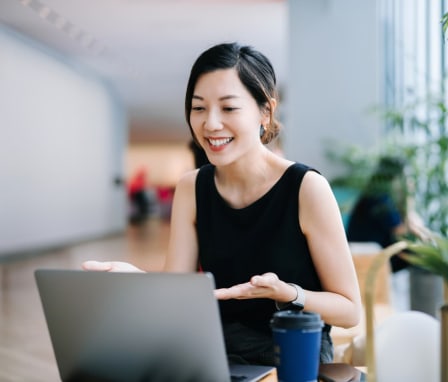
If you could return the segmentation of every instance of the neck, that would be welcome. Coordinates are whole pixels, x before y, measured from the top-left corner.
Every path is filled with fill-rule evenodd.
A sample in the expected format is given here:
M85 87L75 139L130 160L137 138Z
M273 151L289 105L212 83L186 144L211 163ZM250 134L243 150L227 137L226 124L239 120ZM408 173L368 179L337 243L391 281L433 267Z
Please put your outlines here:
M274 154L263 146L261 150L259 150L255 153L249 154L237 161L225 166L217 166L215 174L216 182L220 185L224 186L231 183L234 187L240 187L244 189L245 185L253 186L254 182L259 182L265 179L272 162Z

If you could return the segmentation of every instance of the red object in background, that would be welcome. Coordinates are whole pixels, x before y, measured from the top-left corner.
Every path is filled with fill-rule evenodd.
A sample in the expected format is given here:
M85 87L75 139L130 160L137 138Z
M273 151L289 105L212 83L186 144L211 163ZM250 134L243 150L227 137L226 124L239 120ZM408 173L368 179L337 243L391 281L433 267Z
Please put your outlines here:
M159 186L156 190L158 200L160 208L160 215L162 219L169 220L171 215L172 202L174 194L174 187Z
M157 195L160 202L171 202L173 197L173 188L171 187L164 187L160 186L158 187L157 188Z
M146 189L146 179L147 175L145 169L140 169L131 179L128 186L128 193L130 196L133 195L138 192L143 191Z

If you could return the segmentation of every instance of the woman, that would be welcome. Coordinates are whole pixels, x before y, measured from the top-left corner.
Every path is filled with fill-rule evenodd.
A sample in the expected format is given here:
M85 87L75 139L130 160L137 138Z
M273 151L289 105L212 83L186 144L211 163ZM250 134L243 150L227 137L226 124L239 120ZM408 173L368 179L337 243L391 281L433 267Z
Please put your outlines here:
M280 126L274 116L278 104L275 73L270 62L264 55L250 47L230 43L217 45L203 52L193 65L187 87L185 103L186 118L194 140L204 149L211 164L185 174L177 185L173 202L169 247L165 267L167 272L193 272L200 268L214 275L217 288L215 294L220 301L220 309L227 351L232 361L274 365L270 320L276 309L291 306L319 313L326 324L322 334L321 362L332 362L333 352L330 330L331 326L352 327L360 320L361 303L356 275L337 204L326 179L317 172L304 165L290 161L272 152L265 145L277 136ZM92 262L83 263L84 269L112 271L141 271L130 264L118 262Z

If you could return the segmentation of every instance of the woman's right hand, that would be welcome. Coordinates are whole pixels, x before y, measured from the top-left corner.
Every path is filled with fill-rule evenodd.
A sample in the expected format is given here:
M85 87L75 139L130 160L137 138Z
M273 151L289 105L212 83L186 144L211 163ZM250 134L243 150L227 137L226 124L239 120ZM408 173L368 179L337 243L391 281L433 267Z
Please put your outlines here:
M85 261L82 265L82 269L89 271L95 271L118 272L138 272L143 273L144 271L140 269L129 263L117 261L109 261L103 262L91 260L89 261Z

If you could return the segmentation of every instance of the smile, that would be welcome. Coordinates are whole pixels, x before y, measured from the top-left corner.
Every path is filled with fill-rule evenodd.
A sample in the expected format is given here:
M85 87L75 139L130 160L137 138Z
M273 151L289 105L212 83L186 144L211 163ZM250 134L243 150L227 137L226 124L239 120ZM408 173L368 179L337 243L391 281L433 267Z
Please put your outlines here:
M219 147L229 143L235 138L228 137L230 138L224 138L216 139L208 138L208 142L209 142L211 146L215 147Z

